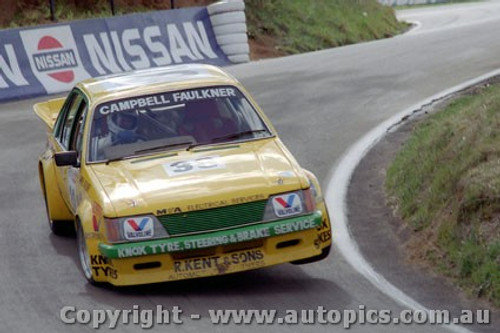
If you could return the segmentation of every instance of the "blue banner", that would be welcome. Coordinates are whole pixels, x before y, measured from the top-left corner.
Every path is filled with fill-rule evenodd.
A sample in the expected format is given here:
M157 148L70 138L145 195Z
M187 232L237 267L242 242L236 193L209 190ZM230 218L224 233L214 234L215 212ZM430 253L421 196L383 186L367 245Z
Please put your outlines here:
M0 101L10 100L68 91L78 82L86 78L141 69L185 63L205 63L222 66L230 63L217 44L206 7L191 7L191 8L135 14L109 18L86 20L21 29L0 30Z

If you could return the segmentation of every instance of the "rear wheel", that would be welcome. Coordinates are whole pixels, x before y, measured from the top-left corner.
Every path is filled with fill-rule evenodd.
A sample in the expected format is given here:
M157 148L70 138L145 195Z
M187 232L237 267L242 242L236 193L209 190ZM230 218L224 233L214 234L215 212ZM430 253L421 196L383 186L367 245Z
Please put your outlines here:
M90 262L90 257L88 251L85 237L82 226L79 220L77 220L77 228L76 232L77 238L77 247L80 264L82 270L84 275L88 282L92 284L96 284L95 280L93 279L92 270Z

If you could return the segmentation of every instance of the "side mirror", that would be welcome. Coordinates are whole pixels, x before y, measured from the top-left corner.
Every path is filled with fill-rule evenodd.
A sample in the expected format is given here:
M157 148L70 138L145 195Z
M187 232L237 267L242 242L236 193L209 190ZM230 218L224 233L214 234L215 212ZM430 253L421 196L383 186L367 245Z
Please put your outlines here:
M78 153L75 151L67 151L63 152L56 152L54 156L56 165L60 167L63 166L70 166L79 167L80 165L78 159Z

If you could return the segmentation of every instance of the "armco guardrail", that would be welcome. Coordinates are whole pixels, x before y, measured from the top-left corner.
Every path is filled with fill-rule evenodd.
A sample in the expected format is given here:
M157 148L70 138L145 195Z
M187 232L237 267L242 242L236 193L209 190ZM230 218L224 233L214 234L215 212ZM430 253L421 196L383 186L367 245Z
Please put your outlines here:
M5 101L67 91L71 89L76 82L86 78L146 68L185 63L207 63L221 66L236 62L248 61L248 45L244 13L244 5L242 1L233 1L212 5L209 10L205 7L195 7L146 13L99 19L86 20L21 29L0 30L0 101ZM226 28L230 28L235 24L245 26L233 31L239 33L226 34Z

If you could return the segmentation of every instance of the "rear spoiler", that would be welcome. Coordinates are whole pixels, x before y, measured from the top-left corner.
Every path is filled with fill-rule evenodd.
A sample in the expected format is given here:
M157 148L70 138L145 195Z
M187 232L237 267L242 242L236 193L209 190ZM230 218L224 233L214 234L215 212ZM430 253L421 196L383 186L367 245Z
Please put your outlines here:
M65 97L62 98L52 99L48 101L35 104L33 107L35 114L51 129L53 128L58 115L65 101Z

